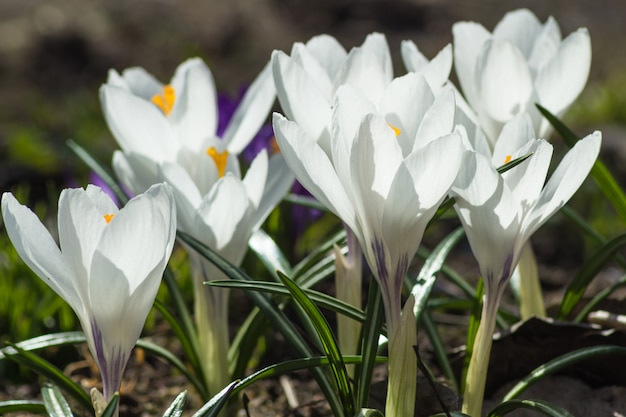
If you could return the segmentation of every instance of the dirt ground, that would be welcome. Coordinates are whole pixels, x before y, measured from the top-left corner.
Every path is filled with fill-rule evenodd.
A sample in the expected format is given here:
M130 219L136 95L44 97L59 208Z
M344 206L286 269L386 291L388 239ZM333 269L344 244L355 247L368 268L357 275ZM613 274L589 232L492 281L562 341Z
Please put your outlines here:
M60 147L71 137L100 151L106 161L115 145L106 131L103 120L94 121L95 126L76 131L77 120L71 118L82 113L76 108L98 109L98 86L105 81L107 69L140 65L164 80L170 77L178 63L189 57L201 55L210 66L220 90L233 92L253 78L267 61L273 49L289 50L293 42L304 41L317 34L328 33L338 38L346 48L360 44L367 33L378 31L387 35L394 59L396 74L403 72L399 51L401 40L411 39L430 57L451 41L451 25L458 20L476 20L491 30L505 12L521 6L531 8L543 22L550 14L557 19L564 35L584 26L590 30L593 48L592 70L589 84L593 85L626 72L626 2L622 0L591 1L587 0L476 1L450 0L360 0L204 0L0 0L0 185L3 191L24 178L44 180L11 162L11 148L20 125L42 131L43 138ZM626 415L626 377L622 386L592 387L576 378L559 376L537 386L531 394L560 404L577 416L618 417ZM271 381L250 392L252 416L279 415L288 416L327 415L328 411L319 401L319 396L310 380L302 375L294 375L282 380ZM156 361L148 363L150 371L142 377L131 368L128 379L139 392L127 400L126 415L136 415L142 410L149 416L164 411L157 406L146 408L157 396L173 398L181 388L180 379L166 377L168 370ZM35 394L26 387L12 387L9 396L25 398ZM53 103L54 115L43 115L39 102ZM72 164L69 153L61 153L56 165ZM295 406L285 394L290 386L297 393ZM58 174L59 166L46 170L45 175ZM52 156L55 151L44 148L42 157ZM154 389L153 381L161 381L158 390ZM519 417L527 414L509 414Z

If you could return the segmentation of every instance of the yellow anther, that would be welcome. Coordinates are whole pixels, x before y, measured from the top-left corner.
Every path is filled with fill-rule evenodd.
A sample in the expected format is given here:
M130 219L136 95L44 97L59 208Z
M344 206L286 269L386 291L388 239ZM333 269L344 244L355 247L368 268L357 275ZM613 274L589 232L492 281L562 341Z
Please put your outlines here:
M506 164L510 162L512 158L512 155L506 155L505 157L504 164Z
M113 214L106 214L103 216L107 224L112 220L115 215Z
M399 128L396 127L389 123L386 124L394 131L396 137L398 137L399 136L401 132Z
M228 151L218 152L215 147L209 147L206 152L214 161L220 178L224 176L225 174L226 167L229 154Z
M272 154L276 154L280 153L280 148L278 144L277 140L275 136L273 136L270 141L270 153Z
M173 108L175 101L176 96L174 88L170 85L166 85L162 87L162 92L154 95L151 99L152 103L159 107L166 116L169 115Z

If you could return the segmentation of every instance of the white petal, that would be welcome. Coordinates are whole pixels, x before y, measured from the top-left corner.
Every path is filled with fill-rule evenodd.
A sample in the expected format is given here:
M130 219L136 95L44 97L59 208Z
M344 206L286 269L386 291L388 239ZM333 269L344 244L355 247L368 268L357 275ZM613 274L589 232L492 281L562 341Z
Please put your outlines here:
M487 40L491 38L491 34L480 24L473 22L459 22L454 24L452 29L454 41L454 63L457 75L464 95L466 99L473 108L477 108L479 101L477 95L476 77L475 74L477 61L484 44Z
M324 136L328 137L328 127L331 117L330 98L323 95L309 74L299 65L281 51L273 51L272 56L272 66L275 85L281 107L289 119L296 121L309 136L317 140Z
M421 53L413 41L402 41L401 47L403 60L408 71L415 72L422 72L428 83L433 91L438 90L448 80L452 66L452 48L451 44L446 45L430 62Z
M408 72L421 72L428 65L429 61L419 50L417 46L413 41L409 40L403 40L401 43L401 53L404 65Z
M591 44L587 29L583 28L569 35L562 43L557 54L539 72L535 81L535 86L539 99L540 104L554 114L562 114L583 90L588 78L591 62ZM548 129L547 121L543 122L541 133Z
M254 223L253 230L257 230L261 225L270 213L278 204L292 186L295 178L285 161L281 153L270 156L267 182L266 182L263 196L253 217L252 222Z
M150 100L155 94L160 93L163 84L157 80L154 76L141 67L132 67L124 70L122 74L122 77L132 93L137 96L146 100Z
M202 196L186 171L180 165L169 163L165 163L159 166L159 175L160 179L165 181L172 186L178 210L179 227L187 233L192 233L196 215L196 211L202 202Z
M452 132L456 107L454 90L450 89L445 89L435 100L424 116L420 123L413 145L413 151L425 146L431 142L439 138Z
M233 115L223 135L223 139L227 144L227 148L230 153L239 154L251 141L268 118L269 113L276 97L276 91L272 74L270 64L268 63L247 90L240 104Z
M516 47L506 41L494 40L486 43L477 64L476 75L477 90L481 101L482 107L490 117L500 122L505 122L526 109L533 91L533 84L527 64L524 57Z
M243 181L246 191L251 203L255 210L258 207L264 193L266 182L268 175L268 158L266 150L262 150L255 158L252 162Z
M434 101L434 96L426 80L422 74L416 73L411 73L396 78L390 83L383 96L379 106L380 112L385 118L389 124L399 130L399 135L396 137L403 151L403 155L407 155L413 149L418 129L425 115Z
M524 235L529 237L548 219L569 200L581 185L589 173L598 156L602 138L601 132L596 131L578 142L565 156L542 191L540 196L530 215L524 221Z
M543 27L541 32L536 39L531 53L528 59L529 66L535 76L540 69L555 55L557 54L561 41L561 33L558 24L554 18L550 16Z
M495 144L493 152L492 162L495 167L499 167L505 164L507 157L511 156L517 151L533 139L537 139L532 122L528 113L521 113L504 125L500 134Z
M112 133L122 149L126 152L132 152L143 155L156 161L168 160L175 156L178 148L174 138L174 133L171 127L159 109L153 104L133 95L124 89L103 85L100 90L101 103L106 121Z
M375 32L368 35L360 48L363 50L373 52L378 58L378 62L384 73L384 79L387 84L392 81L393 75L392 61L388 43L384 34Z
M91 184L89 184L86 189L86 193L97 210L102 214L116 214L119 210L117 206L113 201L110 196L99 187Z
M112 165L116 175L125 186L129 188L132 193L137 194L144 192L153 184L157 182L157 163L153 160L139 154L131 153L126 154L120 151L115 151L113 155Z
M317 60L323 68L325 68L330 79L333 80L336 76L347 56L347 52L335 38L326 34L322 34L312 38L306 43L306 47L309 51Z
M536 39L542 31L542 25L535 15L527 9L519 9L507 13L494 29L493 34L494 38L508 41L515 45L526 58L530 56Z
M338 177L332 164L325 153L316 142L312 140L300 129L298 125L285 119L282 115L274 113L273 126L282 155L300 183L317 199L342 219L354 231L356 227L354 209Z
M376 53L370 50L361 48L353 48L350 52L346 61L335 81L335 86L336 90L341 84L347 84L352 86L357 89L362 91L373 104L377 105L385 91L387 86L392 79L387 75L385 66L381 63L380 58Z
M333 82L328 70L317 59L308 49L303 43L294 43L291 53L291 59L307 71L321 91L321 94L327 97L332 97L333 93ZM343 62L343 60L333 64L337 66Z
M37 275L71 306L77 312L82 310L82 304L75 288L75 284L66 265L62 254L53 238L34 213L26 207L18 203L14 196L9 193L4 193L2 197L2 215L7 233L16 250L22 259L33 271Z
M200 152L202 143L207 136L215 136L217 129L217 103L214 80L210 70L203 61L198 58L194 58L185 62L178 67L172 81L176 96L173 108L168 118L175 127L177 139L181 146Z

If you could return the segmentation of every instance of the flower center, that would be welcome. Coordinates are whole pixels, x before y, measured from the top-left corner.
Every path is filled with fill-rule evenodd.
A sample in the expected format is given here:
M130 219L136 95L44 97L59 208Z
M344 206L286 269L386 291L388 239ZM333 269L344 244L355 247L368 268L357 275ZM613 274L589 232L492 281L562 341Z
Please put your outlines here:
M157 93L151 98L151 102L161 109L164 115L168 116L173 108L176 96L174 88L170 85L165 85L162 89L161 93Z
M506 155L505 157L504 164L506 164L510 162L512 158L512 155Z
M398 137L400 135L401 131L400 129L396 127L389 123L386 124L393 130L396 137Z
M226 167L229 154L228 151L218 152L215 147L209 147L206 152L214 161L220 178L224 176L225 174Z
M112 220L115 215L113 214L106 214L103 216L107 224Z

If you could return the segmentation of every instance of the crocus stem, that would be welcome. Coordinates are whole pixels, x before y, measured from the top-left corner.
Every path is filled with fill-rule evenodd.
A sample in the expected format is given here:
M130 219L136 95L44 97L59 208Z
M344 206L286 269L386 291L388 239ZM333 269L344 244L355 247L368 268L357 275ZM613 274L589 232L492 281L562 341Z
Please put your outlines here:
M399 319L395 324L388 321L389 341L388 382L385 413L386 417L393 417L414 416L417 378L417 358L413 347L417 344L417 335L415 319L413 312L414 300L412 295L406 302Z
M335 272L336 297L340 300L345 302L357 308L361 308L362 278L362 251L359 242L351 231L346 227L347 234L348 256L344 257L340 250L336 245L334 249L336 273ZM341 314L337 314L338 336L339 347L343 355L349 355L356 354L358 350L361 327L360 323ZM354 377L354 365L348 365L347 370L350 376Z
M519 273L520 299L520 313L523 320L533 316L542 317L546 317L546 312L538 274L537 263L530 243L529 242L524 245L517 268L517 273Z
M464 394L463 399L462 412L472 417L480 417L482 412L482 405L484 397L485 386L494 331L496 324L497 311L499 303L499 296L493 297L489 297L486 293L484 300L481 319L474 343L467 374Z

